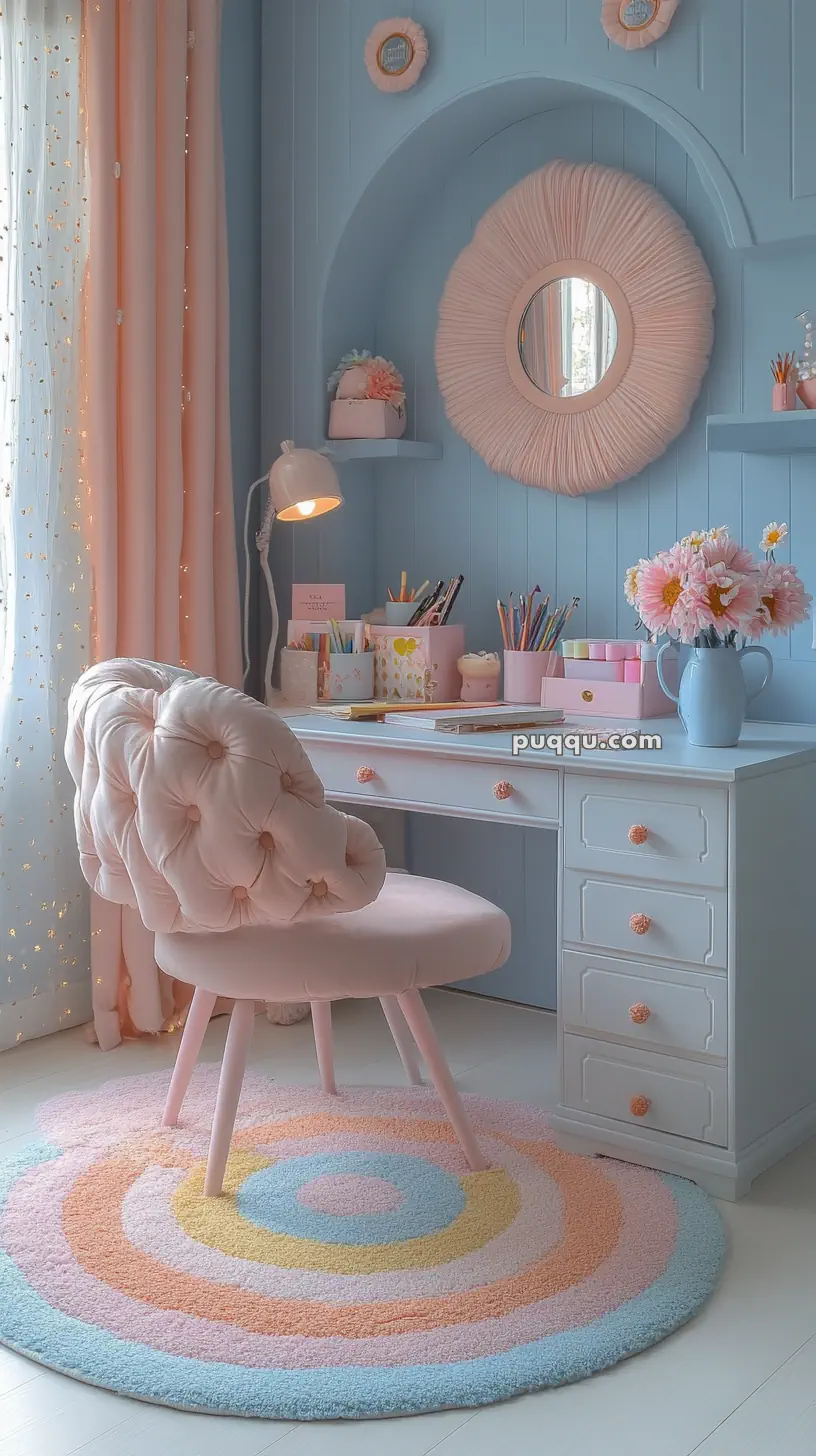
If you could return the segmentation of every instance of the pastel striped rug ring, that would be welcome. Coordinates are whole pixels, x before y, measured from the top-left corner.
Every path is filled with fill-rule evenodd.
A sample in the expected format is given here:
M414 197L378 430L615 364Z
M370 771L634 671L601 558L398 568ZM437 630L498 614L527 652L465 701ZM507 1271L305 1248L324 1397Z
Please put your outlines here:
M578 1380L662 1339L697 1312L716 1282L724 1251L723 1229L714 1203L692 1183L612 1160L584 1158L558 1151L543 1111L524 1104L465 1099L491 1168L471 1174L434 1093L426 1089L356 1088L332 1098L316 1088L282 1087L259 1073L247 1074L222 1197L204 1198L203 1176L219 1069L205 1065L196 1070L178 1129L160 1128L168 1073L132 1078L56 1099L39 1110L42 1140L0 1166L0 1341L54 1369L111 1390L182 1409L294 1420L365 1417L488 1404L519 1393Z

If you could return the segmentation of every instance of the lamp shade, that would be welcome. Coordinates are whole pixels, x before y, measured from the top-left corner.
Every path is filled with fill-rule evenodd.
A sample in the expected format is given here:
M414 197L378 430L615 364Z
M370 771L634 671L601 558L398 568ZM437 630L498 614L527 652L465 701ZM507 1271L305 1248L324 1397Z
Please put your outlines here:
M296 448L292 441L283 441L281 447L281 454L271 467L269 473L270 498L278 519L284 521L296 521L310 519L326 513L343 504L338 477L333 465L325 455L309 448Z

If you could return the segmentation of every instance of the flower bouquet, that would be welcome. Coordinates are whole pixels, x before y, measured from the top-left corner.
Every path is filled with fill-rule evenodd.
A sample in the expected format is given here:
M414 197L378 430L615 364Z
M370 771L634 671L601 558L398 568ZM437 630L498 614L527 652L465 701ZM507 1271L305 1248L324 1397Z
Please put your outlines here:
M625 574L624 592L652 639L664 633L669 639L658 653L658 672L664 692L678 701L680 715L691 742L705 747L731 746L738 741L749 699L741 669L741 658L752 652L765 657L765 679L751 697L769 682L774 664L765 647L744 645L768 633L779 635L807 619L811 600L794 566L776 560L776 550L788 535L787 525L772 522L765 528L760 545L762 556L756 560L749 550L732 539L726 526L691 534L652 559L642 559ZM665 685L660 664L665 651L673 642L694 648L683 674L678 697ZM714 648L731 649L724 653L709 653Z

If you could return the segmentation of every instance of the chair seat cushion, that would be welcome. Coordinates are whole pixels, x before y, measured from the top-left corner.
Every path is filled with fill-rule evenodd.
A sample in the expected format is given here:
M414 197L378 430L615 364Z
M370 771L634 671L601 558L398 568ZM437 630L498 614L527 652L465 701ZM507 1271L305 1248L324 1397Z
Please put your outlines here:
M400 873L388 874L378 899L364 908L315 920L250 926L227 932L207 934L182 932L156 935L156 959L162 970L189 984L230 997L280 1001L376 997L463 980L496 970L508 958L511 940L509 918L493 904L457 886L435 880Z

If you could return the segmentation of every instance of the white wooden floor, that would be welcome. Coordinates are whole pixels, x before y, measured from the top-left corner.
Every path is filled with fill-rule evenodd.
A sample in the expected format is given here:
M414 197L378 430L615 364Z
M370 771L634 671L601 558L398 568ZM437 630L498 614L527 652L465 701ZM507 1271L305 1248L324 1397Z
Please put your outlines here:
M460 1411L382 1422L294 1425L190 1415L128 1401L54 1374L0 1348L0 1456L207 1456L327 1456L426 1456L495 1456L496 1451L558 1456L816 1456L816 1140L759 1180L747 1201L724 1207L732 1250L724 1279L709 1306L693 1323L654 1349L586 1382L473 1412ZM555 1089L554 1017L472 997L437 991L429 997L429 1006L462 1090L553 1104ZM87 1044L79 1028L0 1054L0 1157L28 1141L37 1103L58 1092L168 1065L176 1051L174 1041L131 1043L106 1056ZM335 1008L338 1075L345 1082L400 1083L402 1072L376 1005L345 1003ZM284 1081L317 1081L310 1023L279 1029L258 1018L252 1060ZM227 1024L223 1017L211 1025L204 1050L211 1061L219 1057Z

